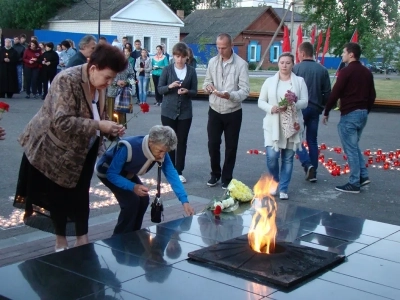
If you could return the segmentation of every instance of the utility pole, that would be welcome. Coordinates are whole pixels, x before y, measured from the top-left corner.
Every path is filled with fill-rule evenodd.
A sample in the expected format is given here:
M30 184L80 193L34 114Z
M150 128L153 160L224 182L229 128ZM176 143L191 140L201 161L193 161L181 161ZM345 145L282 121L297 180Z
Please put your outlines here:
M278 27L275 32L268 46L264 52L256 68L256 71L258 71L262 65L268 53L271 46L279 32L283 24L287 14L290 8L292 7L293 3L294 2L291 2L288 8L285 12ZM285 8L285 0L283 3L283 7Z
M292 49L291 53L293 51L294 37L294 15L295 1L293 1L292 4L291 21L291 30L290 34L291 42L291 51Z
M99 11L98 18L98 42L100 39L100 34L101 24L100 26L101 22L101 0L99 0L99 4L98 11Z

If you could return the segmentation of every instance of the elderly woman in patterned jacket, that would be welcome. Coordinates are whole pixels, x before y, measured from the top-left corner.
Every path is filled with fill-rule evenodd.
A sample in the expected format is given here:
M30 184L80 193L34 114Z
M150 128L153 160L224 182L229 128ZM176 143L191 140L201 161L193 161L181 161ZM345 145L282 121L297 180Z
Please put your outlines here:
M19 139L24 151L21 163L15 199L14 206L25 209L24 221L26 225L56 234L55 250L59 251L68 248L67 236L76 235L75 247L88 243L89 195L90 182L99 148L102 140L101 135L106 134L116 137L124 134L124 127L111 121L105 120L105 90L113 81L118 74L127 68L127 61L120 50L110 45L98 45L92 54L89 63L67 69L56 77L52 83L42 107L27 125Z

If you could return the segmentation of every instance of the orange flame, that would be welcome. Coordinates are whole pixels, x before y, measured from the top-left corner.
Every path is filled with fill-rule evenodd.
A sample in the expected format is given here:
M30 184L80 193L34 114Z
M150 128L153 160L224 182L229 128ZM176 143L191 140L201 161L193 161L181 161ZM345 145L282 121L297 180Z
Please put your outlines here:
M275 248L275 239L277 232L276 222L275 224L277 206L274 197L271 196L271 192L277 191L278 183L268 176L262 176L262 178L258 181L254 187L254 198L252 202L256 210L256 212L253 217L250 229L248 235L248 240L251 248L255 251L261 253L273 253Z

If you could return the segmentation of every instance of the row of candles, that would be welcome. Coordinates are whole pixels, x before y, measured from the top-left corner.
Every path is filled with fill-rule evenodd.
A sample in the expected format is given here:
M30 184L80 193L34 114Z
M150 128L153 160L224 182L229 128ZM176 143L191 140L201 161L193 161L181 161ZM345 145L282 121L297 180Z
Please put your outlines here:
M382 149L377 149L379 150L373 152L369 149L367 149L362 153L369 158L366 161L366 167L379 168L386 170L396 170L400 171L400 149L396 149L396 151L383 152ZM318 153L319 157L318 160L327 170L332 176L339 176L350 172L350 168L347 162L346 163L341 165L339 164L331 158L325 159L325 155L320 151L326 150L330 152L334 152L338 154L343 154L343 160L347 161L347 155L343 153L342 147L329 147L325 144L321 143L319 147ZM247 150L247 154L266 155L265 150L251 149ZM306 142L303 142L304 146L308 149L308 146Z

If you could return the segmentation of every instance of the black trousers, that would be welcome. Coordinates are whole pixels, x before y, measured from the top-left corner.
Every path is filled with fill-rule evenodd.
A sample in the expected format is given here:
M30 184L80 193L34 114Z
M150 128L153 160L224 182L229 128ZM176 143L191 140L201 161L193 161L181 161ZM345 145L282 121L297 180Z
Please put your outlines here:
M12 98L12 97L14 93L11 93L7 92L5 93L0 93L0 98L5 98L6 94L7 96L7 98Z
M208 138L208 147L211 165L211 174L222 180L222 183L229 183L232 179L233 170L235 165L239 136L242 120L242 108L234 112L225 114L221 114L215 111L210 106L208 114L208 122L207 126ZM225 142L225 158L222 170L220 164L221 158L220 149L222 132L224 134Z
M149 196L141 197L137 195L132 191L125 190L118 187L113 184L105 178L100 178L101 181L112 191L116 198L120 206L121 210L118 219L117 224L114 230L113 235L114 235L132 232L141 229L143 218L149 204ZM142 184L138 176L135 176L130 180L137 184Z
M155 94L156 102L158 103L162 103L163 97L158 91L158 85L160 76L154 75L152 75L152 77L154 85Z
M24 70L24 78L26 91L27 95L30 95L32 92L35 96L37 93L37 84L39 73L39 69L37 68L33 68L25 67Z
M41 72L41 76L43 87L43 97L47 97L46 96L48 92L48 85L50 81L50 85L57 73L57 69L49 69L43 68ZM39 92L40 94L40 91Z
M170 126L175 132L177 136L178 142L176 150L170 151L169 154L171 160L177 171L181 176L185 166L185 159L187 148L187 144L188 136L192 122L192 118L189 119L179 120L178 119L174 120L164 116L161 116L162 125L166 126Z
M38 69L40 70L39 71L37 81L37 90L38 94L42 95L43 91L43 87L44 83L43 78L44 74L43 73L43 67Z

